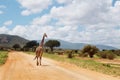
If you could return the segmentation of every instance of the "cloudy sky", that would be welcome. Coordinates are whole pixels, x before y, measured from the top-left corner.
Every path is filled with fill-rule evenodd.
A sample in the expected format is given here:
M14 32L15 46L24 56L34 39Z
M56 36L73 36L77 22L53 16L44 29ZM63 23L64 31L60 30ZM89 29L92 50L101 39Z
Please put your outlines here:
M49 39L50 38L55 39L59 39L76 43L82 43L97 44L101 44L113 46L119 48L120 48L120 0L0 0L0 34L5 34L18 35L30 40L40 40L42 37L43 33L47 33Z

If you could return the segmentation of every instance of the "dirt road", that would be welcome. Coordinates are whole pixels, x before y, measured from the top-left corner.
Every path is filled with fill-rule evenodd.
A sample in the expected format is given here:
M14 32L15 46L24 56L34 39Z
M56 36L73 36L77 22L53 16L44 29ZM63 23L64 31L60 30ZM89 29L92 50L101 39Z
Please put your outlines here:
M80 69L74 66L64 65L66 66L60 66L61 64L57 62L44 58L43 58L42 62L42 66L36 66L36 61L33 60L34 56L26 54L22 52L10 52L9 55L9 57L5 65L1 66L0 69L0 80L120 80L120 79L119 79L106 75L91 71L83 69Z

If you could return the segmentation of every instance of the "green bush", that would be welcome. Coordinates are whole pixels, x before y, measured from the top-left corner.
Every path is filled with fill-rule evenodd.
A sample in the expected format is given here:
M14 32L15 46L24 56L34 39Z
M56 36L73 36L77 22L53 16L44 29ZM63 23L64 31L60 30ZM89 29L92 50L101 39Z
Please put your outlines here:
M97 53L97 55L98 57L106 59L107 57L107 53L105 51L101 51Z
M113 60L115 58L115 54L113 52L109 52L107 55L107 57L109 60Z
M115 58L115 54L111 51L101 51L97 53L97 56L101 58L113 60Z
M114 53L118 56L120 56L120 50L115 50Z
M68 58L73 58L74 57L73 53L74 54L73 50L68 50L64 53L66 53Z
M7 59L8 55L8 53L3 51L0 51L0 65L4 64Z
M68 58L73 58L73 54L71 53L69 53L68 56Z
M83 47L85 48L82 49L82 53L88 53L89 57L92 58L93 58L94 54L95 54L100 50L95 46L91 45L87 45Z

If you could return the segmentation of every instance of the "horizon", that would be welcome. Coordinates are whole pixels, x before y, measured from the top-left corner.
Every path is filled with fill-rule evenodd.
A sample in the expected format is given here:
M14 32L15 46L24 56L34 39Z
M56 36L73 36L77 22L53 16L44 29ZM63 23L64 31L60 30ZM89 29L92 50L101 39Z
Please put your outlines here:
M48 37L49 38L58 39L74 43L81 43L98 44L102 44L115 47L120 49L120 34L120 23L120 0L94 0L94 3L93 0L35 0L37 1L31 0L0 0L1 1L0 6L0 20L1 18L0 25L0 34L4 34L15 35L22 37L29 40L40 40L43 34L43 33L47 33Z

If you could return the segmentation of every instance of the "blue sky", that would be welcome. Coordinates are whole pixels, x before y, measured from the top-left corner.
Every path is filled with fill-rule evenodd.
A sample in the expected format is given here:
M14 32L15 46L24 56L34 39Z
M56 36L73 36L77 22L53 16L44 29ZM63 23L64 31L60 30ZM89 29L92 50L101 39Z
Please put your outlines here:
M120 1L120 0L112 0L112 6L114 7L117 1Z
M101 44L113 46L119 48L120 48L120 35L117 34L120 34L120 0L94 0L94 3L93 0L0 0L0 34L5 34L18 35L25 38L30 40L41 39L41 38L44 32L48 34L48 38L59 39L68 41L76 43L82 43L97 44Z

